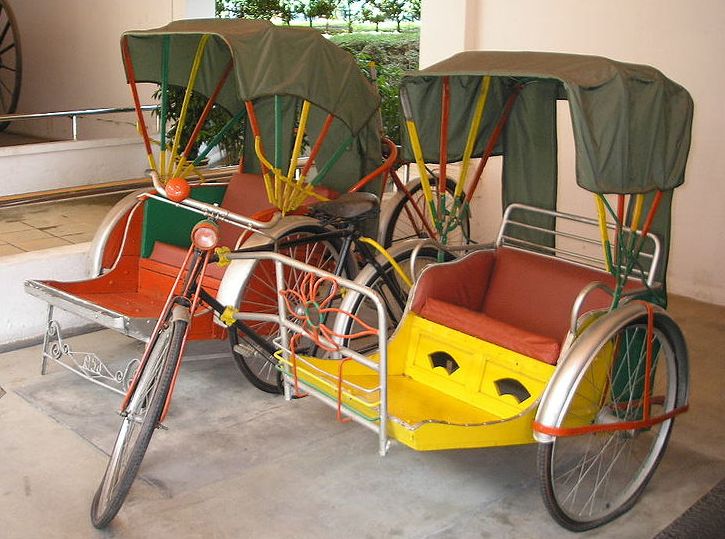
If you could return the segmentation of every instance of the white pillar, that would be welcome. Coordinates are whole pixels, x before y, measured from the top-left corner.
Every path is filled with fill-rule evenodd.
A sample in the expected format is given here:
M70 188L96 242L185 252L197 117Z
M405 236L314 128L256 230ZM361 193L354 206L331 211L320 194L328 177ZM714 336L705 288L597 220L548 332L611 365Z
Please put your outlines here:
M420 54L420 67L423 68L446 58L458 52L474 49L477 36L476 28L477 14L480 7L478 0L422 0L421 15Z

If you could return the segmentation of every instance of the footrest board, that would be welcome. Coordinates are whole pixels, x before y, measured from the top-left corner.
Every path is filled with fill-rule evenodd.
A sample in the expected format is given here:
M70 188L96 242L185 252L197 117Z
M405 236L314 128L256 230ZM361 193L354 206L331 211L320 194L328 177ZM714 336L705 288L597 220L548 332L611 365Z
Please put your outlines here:
M457 335L446 333L450 330L409 313L389 344L389 364L387 381L388 431L391 437L416 450L435 450L533 443L532 426L539 399L554 367L463 334ZM323 359L299 356L295 365L297 378L306 388L321 393L330 400L338 400L343 408L370 421L379 421L380 387L378 373L354 361L347 361L342 367L342 382L339 386L341 360ZM431 360L431 353L444 343L458 367Z
M43 281L30 280L25 282L25 292L38 298L52 306L76 315L105 327L142 341L147 341L154 326L156 318L131 317L114 310L102 306L91 300L72 294ZM158 316L160 308L155 312Z
M163 308L179 268L147 259L131 261L123 260L116 269L97 278L84 281L66 282L28 280L25 284L25 291L53 306L138 340L147 341ZM189 334L191 340L219 339L225 337L225 331L213 323L212 312L203 312L196 315ZM219 279L205 276L204 287L213 294L219 288Z

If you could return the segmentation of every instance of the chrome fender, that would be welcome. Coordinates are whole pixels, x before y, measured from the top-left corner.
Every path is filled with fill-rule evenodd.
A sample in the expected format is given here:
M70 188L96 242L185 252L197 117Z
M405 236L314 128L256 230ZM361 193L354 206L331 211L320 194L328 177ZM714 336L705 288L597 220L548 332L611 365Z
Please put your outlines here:
M88 260L88 274L90 278L101 276L103 255L112 232L121 220L133 210L135 206L143 203L138 197L143 194L152 192L152 189L146 188L141 188L130 193L121 199L111 208L102 221L93 238L89 249Z
M403 252L412 251L416 246L427 242L429 240L423 239L410 239L394 244L391 248L386 251L394 258ZM344 313L351 313L361 294L358 292L348 289L339 308ZM373 265L369 264L362 268L354 280L356 284L362 285L367 282L375 276L376 270ZM343 334L348 317L341 313L336 316L333 327L333 331L337 334ZM388 260L379 252L376 259L380 264L384 264ZM342 344L342 338L335 338L337 344ZM410 268L403 266L404 271L410 273ZM414 282L414 286L418 276L411 276ZM408 309L408 302L405 309L404 316ZM392 336L388 334L388 339Z
M231 261L222 278L216 298L223 306L239 306L242 292L248 281L256 264L256 260L242 259ZM318 220L304 216L287 216L282 219L273 228L260 232L255 233L243 243L244 249L266 245L300 226L321 226ZM225 325L219 322L215 316L215 322L221 325Z
M557 428L563 423L565 412L569 405L579 381L603 344L620 328L647 314L647 308L642 302L633 301L601 317L581 333L561 359L544 392L535 418L536 422L546 427ZM678 391L676 406L686 402L689 374L686 356L678 365L678 379L682 380L684 391ZM684 347L684 340L674 320L660 307L654 305L654 313L658 318L663 317L677 332L677 337ZM534 430L534 438L541 443L551 443L556 437ZM673 343L676 347L679 343Z
M377 241L382 244L385 239L385 232L391 224L394 210L397 206L405 197L404 191L399 190L389 196L384 193L381 208L378 229L378 236ZM406 189L411 190L420 184L420 178L415 178L406 183ZM424 211L428 211L425 207Z

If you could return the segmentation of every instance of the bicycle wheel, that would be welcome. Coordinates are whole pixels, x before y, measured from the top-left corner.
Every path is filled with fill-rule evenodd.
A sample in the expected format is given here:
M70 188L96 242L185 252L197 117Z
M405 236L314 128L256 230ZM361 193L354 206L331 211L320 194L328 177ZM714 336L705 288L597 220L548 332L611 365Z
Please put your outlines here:
M173 376L180 357L187 321L174 319L171 323L167 323L159 332L145 367L129 403L123 412L123 419L102 480L95 494L91 507L91 521L96 528L102 528L108 525L120 509L136 476L153 433L158 425L172 381Z
M281 374L277 368L276 359L251 340L239 328L233 327L229 331L229 337L235 362L242 373L256 388L269 393L282 393ZM239 311L273 314L278 313L277 292L274 264L270 261L258 261L244 289ZM331 241L319 241L279 249L279 253L334 273L339 257L339 247ZM327 230L322 227L308 226L295 227L277 240L282 243L310 237ZM279 329L276 323L246 322L248 328L270 341L278 336ZM284 274L285 287L296 288L304 274L295 268L285 267Z
M422 184L418 182L410 190L410 197L404 197L398 201L391 214L390 220L384 235L384 246L388 248L395 243L409 239L425 238L429 236L421 218L414 208L415 205L423 214L426 222L432 230L435 230L426 201L425 202ZM470 236L470 217L466 214L461 220L460 225L448 234L448 244L453 245L465 244ZM452 210L456 185L455 181L449 178L446 183L446 200L445 204L448 211ZM434 188L437 184L437 178L431 176L430 183Z
M387 320L387 334L389 339L401 321L410 291L410 288L388 260L381 265L381 271L376 270L372 265L365 266L355 281L360 284L378 292L385 305ZM378 327L377 311L374 305L367 297L348 290L349 297L341 308L346 312L351 313L370 326ZM365 336L342 341L344 345L362 354L372 353L378 346L377 336ZM415 266L412 278L413 282L427 265L438 262L438 251L433 248L422 248L415 257ZM337 334L352 335L360 332L365 328L351 317L343 316L340 323L336 326ZM392 257L408 275L411 270L411 258L415 247L411 246Z
M0 35L0 114L8 114L16 111L21 84L22 70L20 39L16 20L10 7L6 1L0 0L0 27L3 31ZM0 131L4 130L9 126L10 122L1 122Z
M538 464L542 494L548 511L559 524L573 531L583 531L603 525L629 510L642 493L664 453L674 420L670 419L640 430L593 431L578 435L556 437L553 442L539 445ZM604 343L580 377L566 410L562 426L566 428L640 420L643 416L646 354L647 321L645 317L613 331L609 339ZM681 333L671 320L656 315L653 335L650 414L654 417L670 412L678 405L678 363L686 354Z

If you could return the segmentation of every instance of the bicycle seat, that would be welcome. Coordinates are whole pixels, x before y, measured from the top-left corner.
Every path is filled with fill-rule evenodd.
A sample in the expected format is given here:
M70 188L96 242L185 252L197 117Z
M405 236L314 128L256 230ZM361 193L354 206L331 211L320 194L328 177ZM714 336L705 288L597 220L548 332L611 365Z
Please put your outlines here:
M351 193L344 193L334 200L317 203L311 206L311 213L316 214L321 214L326 217L331 218L355 219L379 208L379 199L375 194L363 192L353 192Z

